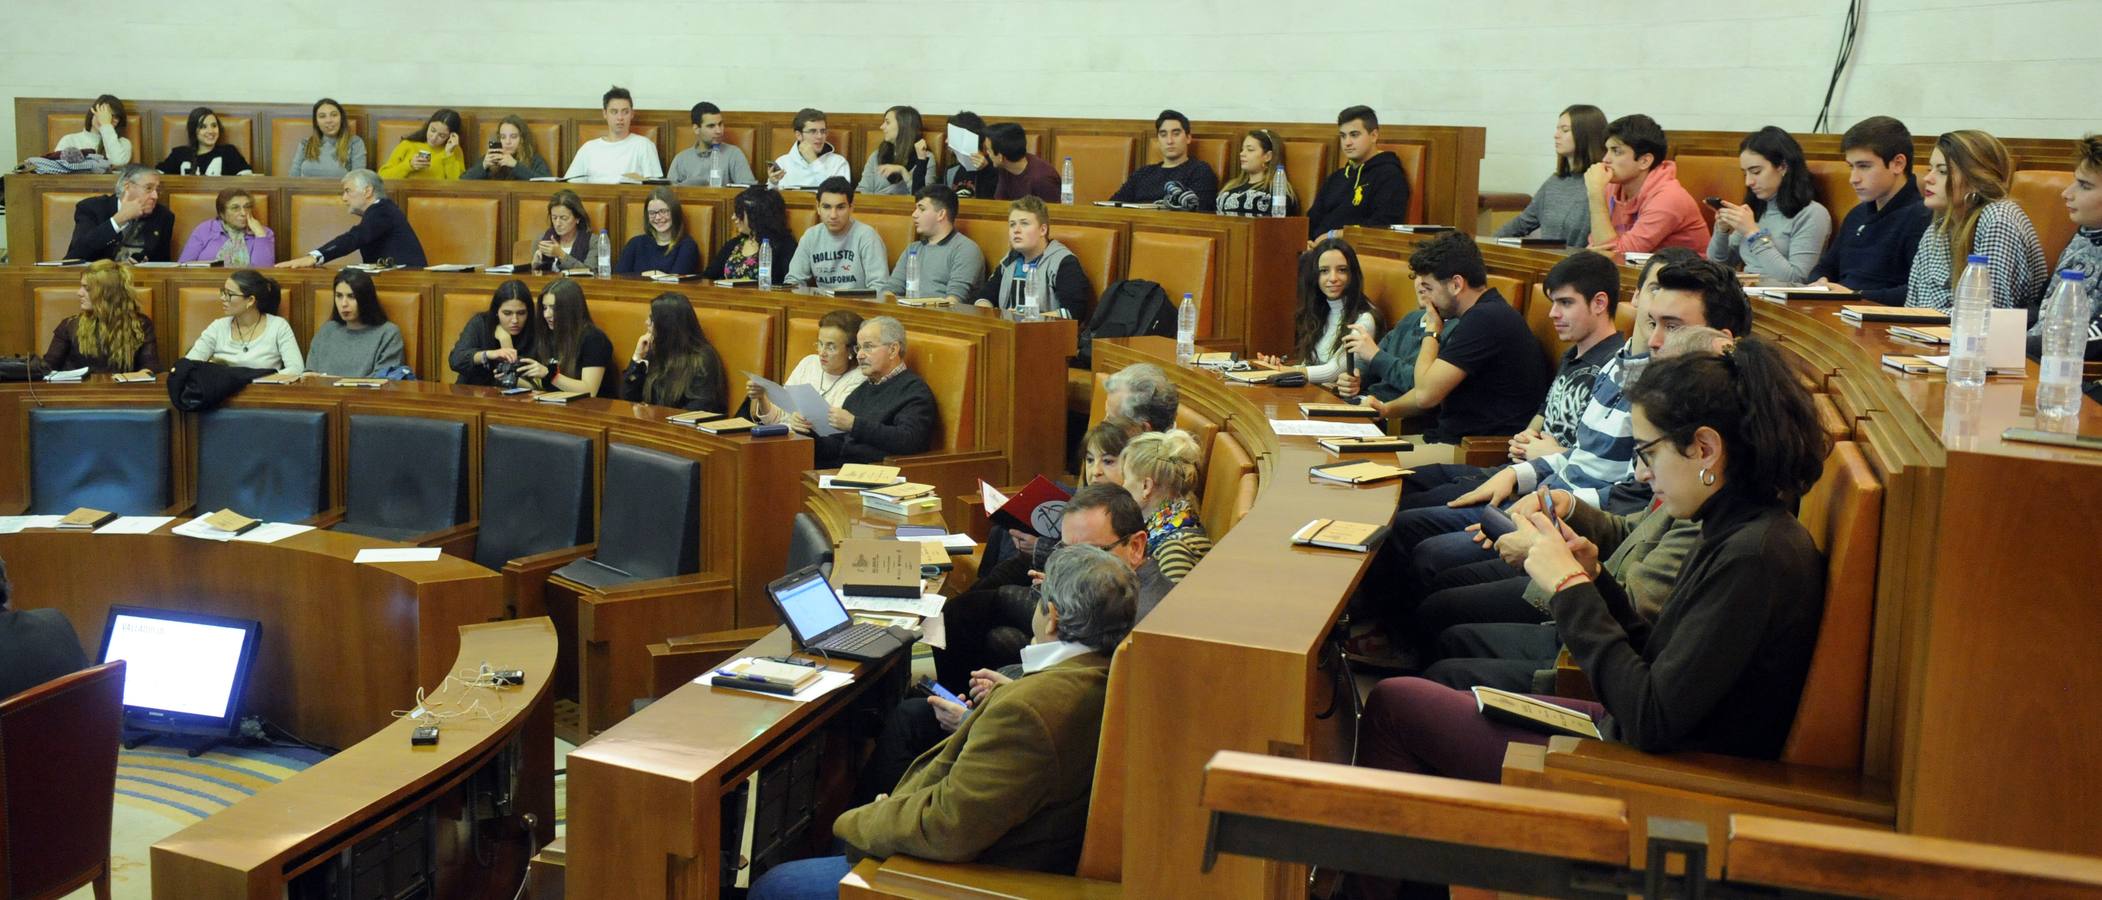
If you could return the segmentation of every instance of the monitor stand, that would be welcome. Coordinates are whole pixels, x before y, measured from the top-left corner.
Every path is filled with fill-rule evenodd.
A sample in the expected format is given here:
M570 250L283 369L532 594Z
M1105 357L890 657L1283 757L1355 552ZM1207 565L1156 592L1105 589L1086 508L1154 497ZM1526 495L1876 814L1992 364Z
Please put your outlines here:
M230 735L193 735L126 729L122 735L122 748L129 750L151 741L157 741L172 747L185 750L189 758L196 758L228 740Z

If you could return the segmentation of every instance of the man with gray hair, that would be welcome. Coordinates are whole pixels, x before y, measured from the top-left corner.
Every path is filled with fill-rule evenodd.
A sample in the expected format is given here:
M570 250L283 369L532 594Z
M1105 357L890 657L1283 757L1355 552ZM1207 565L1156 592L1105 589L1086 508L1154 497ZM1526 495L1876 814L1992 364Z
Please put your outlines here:
M278 268L303 268L316 266L356 251L365 263L422 268L428 264L423 247L399 206L387 198L382 180L372 169L357 169L342 178L342 200L348 210L361 219L352 229L304 255L278 263Z
M119 168L115 183L115 193L86 198L75 204L75 227L64 258L86 261L113 259L127 264L145 261L172 262L173 213L160 205L161 174L151 166L133 163Z
M815 464L823 470L847 463L875 463L887 457L922 453L932 448L939 425L939 411L932 391L923 378L906 367L907 335L901 322L892 316L878 316L866 320L859 331L855 351L865 381L838 406L831 408L826 421L841 433L818 438L814 450Z
M840 815L832 830L847 846L845 856L800 860L775 867L752 886L750 900L838 896L838 882L859 858L906 854L921 858L1059 873L1074 871L1083 840L1109 675L1110 656L1132 627L1137 589L1131 566L1104 550L1070 545L1052 554L1033 624L1039 640L1023 653L1024 677L991 692L953 734L915 760L890 793Z
M1125 417L1142 424L1150 432L1164 432L1175 428L1179 399L1178 389L1159 366L1147 363L1128 365L1105 380L1105 410L1108 415Z

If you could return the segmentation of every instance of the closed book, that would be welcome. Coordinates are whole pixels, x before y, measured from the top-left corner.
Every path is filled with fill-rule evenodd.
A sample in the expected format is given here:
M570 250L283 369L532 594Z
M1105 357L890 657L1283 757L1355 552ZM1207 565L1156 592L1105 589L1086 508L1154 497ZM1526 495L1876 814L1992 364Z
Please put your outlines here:
M901 297L896 300L898 304L911 307L926 308L945 307L953 304L947 296L941 297L907 298Z
M860 492L863 499L875 499L890 502L902 502L921 498L934 494L935 486L917 483L907 482L877 488L867 489Z
M944 548L941 542L933 541L913 541L907 543L917 543L920 548L920 562L923 567L930 566L944 570L952 569L954 564L951 554Z
M115 382L122 383L134 383L155 381L156 376L152 371L140 370L132 372L115 373L112 377Z
M713 280L714 285L721 287L736 287L756 285L756 278L725 278Z
M1053 538L1057 538L1066 501L1071 495L1040 474L1011 497L981 482L982 501L989 519L1008 528Z
M1894 325L1889 330L1890 336L1919 343L1939 346L1949 344L1953 338L1953 328L1949 326L1914 326Z
M1292 544L1362 552L1368 552L1380 542L1387 530L1386 526L1329 519L1315 519L1296 532L1292 538Z
M1501 245L1523 247L1545 247L1562 248L1567 246L1567 242L1557 238L1535 237L1496 237L1495 242Z
M832 484L841 487L872 488L885 487L894 485L900 473L899 467L874 464L848 464L842 466L831 478Z
M904 501L895 501L879 500L863 497L863 510L879 512L902 517L909 517L932 512L939 512L942 506L941 498L932 496Z
M1886 354L1881 359L1881 363L1885 367L1909 374L1925 374L1941 371L1943 367L1935 364L1929 360L1919 356L1892 354Z
M1397 436L1382 436L1378 437L1351 437L1323 438L1318 441L1319 445L1331 452L1339 454L1374 452L1404 452L1413 449L1413 443Z
M792 696L798 689L793 687L718 673L710 677L710 684L719 687L784 696Z
M1429 224L1397 224L1390 226L1393 231L1416 234L1439 233L1456 230L1452 226Z
M879 292L874 288L826 288L816 290L815 293L821 296L834 297L875 297Z
M1380 418L1380 412L1369 404L1330 403L1300 403L1299 408L1302 414L1308 417L1337 417Z
M480 267L476 264L440 264L426 266L423 270L434 272L473 272Z
M758 424L742 417L732 417L730 418L720 418L696 423L694 427L701 431L712 434L731 434L752 431Z
M1950 323L1949 313L1933 309L1885 306L1873 304L1849 304L1841 308L1840 317L1852 322L1900 322L1933 325Z
M724 418L723 414L715 412L697 410L677 414L666 417L666 421L678 424L692 426L707 422Z
M91 529L99 527L117 518L117 514L113 512L85 507L79 507L61 518L57 527L63 529Z
M835 552L832 576L842 595L917 599L921 597L920 549L915 542L850 539L841 542Z
M1364 460L1353 460L1322 464L1310 467L1309 474L1314 477L1350 484L1368 484L1402 477L1412 471L1400 467Z
M723 685L757 690L759 685L775 688L785 688L787 693L792 693L818 680L821 674L817 668L745 656L719 666L716 673L718 680L726 676L736 683Z
M1473 690L1480 714L1491 720L1551 735L1568 735L1602 740L1602 734L1588 715L1573 709L1527 696L1484 686L1475 686Z
M589 396L583 391L547 391L533 394L533 399L539 402L550 403L567 403L575 399Z
M301 379L299 374L280 372L256 378L252 383L257 384L274 384L279 385L296 383Z
M235 534L241 534L260 526L261 520L245 516L228 509L222 509L201 518L205 523L215 529Z
M338 387L379 388L387 385L390 380L383 378L339 378L333 384Z

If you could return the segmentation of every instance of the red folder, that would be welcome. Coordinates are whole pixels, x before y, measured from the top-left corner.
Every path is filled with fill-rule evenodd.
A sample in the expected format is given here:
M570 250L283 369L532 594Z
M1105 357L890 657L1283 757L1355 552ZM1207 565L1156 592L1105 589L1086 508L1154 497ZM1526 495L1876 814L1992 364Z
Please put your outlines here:
M1055 539L1059 537L1061 520L1066 502L1071 496L1044 476L1038 475L1011 498L981 480L983 502L989 519L1008 528Z

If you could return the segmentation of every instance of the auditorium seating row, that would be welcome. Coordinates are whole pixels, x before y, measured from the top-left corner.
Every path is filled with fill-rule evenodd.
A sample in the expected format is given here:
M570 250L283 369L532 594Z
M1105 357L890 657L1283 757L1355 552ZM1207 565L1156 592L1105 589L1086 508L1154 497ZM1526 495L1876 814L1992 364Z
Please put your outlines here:
M138 160L154 164L186 139L185 122L192 107L209 105L220 117L227 142L239 148L261 174L288 174L302 142L313 134L309 105L237 102L127 100L128 130ZM1473 221L1485 130L1476 126L1437 126L1385 123L1381 147L1400 155L1413 187L1408 221L1463 225ZM1077 202L1106 200L1134 168L1160 160L1152 119L1090 119L1001 116L981 111L988 122L1015 121L1027 130L1028 150L1054 162L1074 159ZM1304 204L1324 177L1340 164L1333 124L1193 121L1191 155L1211 165L1223 184L1237 170L1240 142L1247 129L1271 129L1287 142L1282 164ZM463 121L462 151L472 164L506 115L521 115L558 176L581 143L602 136L607 129L598 108L525 108L455 107ZM48 152L63 135L77 131L91 101L85 98L16 98L18 157ZM723 139L744 151L755 173L763 178L767 163L794 146L793 111L729 110ZM369 159L376 168L402 138L421 131L434 107L369 106L352 103L344 108L352 132L368 136ZM849 161L857 178L869 154L881 143L882 110L859 112L828 111L829 141ZM631 131L656 143L663 163L694 143L688 109L637 109ZM947 115L923 109L923 138L938 155L945 152Z

